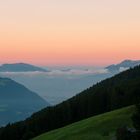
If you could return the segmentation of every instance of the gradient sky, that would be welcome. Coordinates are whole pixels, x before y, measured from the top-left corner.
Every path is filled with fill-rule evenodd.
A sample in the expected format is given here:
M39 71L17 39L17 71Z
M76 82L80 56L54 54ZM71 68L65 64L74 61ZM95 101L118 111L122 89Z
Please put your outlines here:
M140 0L0 0L0 63L24 62L42 65L106 65L112 63L116 63L124 59L140 59Z

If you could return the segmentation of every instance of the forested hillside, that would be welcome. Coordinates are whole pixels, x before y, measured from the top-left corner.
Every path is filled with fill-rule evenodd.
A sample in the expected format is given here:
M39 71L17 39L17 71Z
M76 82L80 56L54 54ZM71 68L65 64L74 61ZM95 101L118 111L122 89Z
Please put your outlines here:
M136 109L134 106L130 106L128 107L123 108L113 111L109 112L99 115L86 119L83 120L69 125L62 128L57 129L46 133L39 136L33 139L34 140L111 140L115 138L117 129L120 128L125 125L131 128L132 128L132 122L131 118Z
M10 125L4 128L0 128L0 139L5 140L26 140L36 136L40 134L54 129L59 128L77 121L90 117L95 115L104 113L115 109L133 104L134 104L139 101L140 97L140 66L138 66L134 68L121 73L113 77L96 84L92 87L91 87L72 98L64 102L53 107L49 107L42 110L41 111L34 114L29 118L25 121Z

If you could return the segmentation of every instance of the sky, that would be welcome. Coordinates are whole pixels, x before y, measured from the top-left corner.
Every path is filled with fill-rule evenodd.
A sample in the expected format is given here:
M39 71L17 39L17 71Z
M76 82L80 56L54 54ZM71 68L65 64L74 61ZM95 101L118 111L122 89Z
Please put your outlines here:
M140 59L140 0L71 0L0 0L0 63L7 63L24 62L46 66L49 65L98 65L100 66L118 62L125 59L131 59L135 60Z

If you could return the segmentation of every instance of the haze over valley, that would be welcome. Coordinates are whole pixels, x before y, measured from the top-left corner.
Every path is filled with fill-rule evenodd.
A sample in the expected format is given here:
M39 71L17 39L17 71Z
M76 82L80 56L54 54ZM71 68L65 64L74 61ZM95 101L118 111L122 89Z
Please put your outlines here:
M0 77L8 77L24 85L31 90L34 91L52 105L54 105L63 101L71 97L85 89L100 81L120 72L140 64L140 61L124 60L124 61L116 65L106 67L85 66L75 66L51 67L47 67L39 68L35 70L30 68L30 72L28 68L29 67L26 67L17 72L17 70L11 72L11 67L9 71L8 69L4 72L0 72ZM17 65L19 66L17 67L21 66L21 63L18 64L14 65L13 63L12 68L14 67L16 69ZM113 66L115 66L114 67L113 71L111 71ZM34 67L38 67L36 66L31 66Z

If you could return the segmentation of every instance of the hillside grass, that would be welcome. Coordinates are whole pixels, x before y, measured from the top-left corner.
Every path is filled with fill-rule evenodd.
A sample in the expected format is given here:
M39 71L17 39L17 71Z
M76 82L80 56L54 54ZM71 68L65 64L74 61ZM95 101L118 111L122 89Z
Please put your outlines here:
M110 112L100 115L83 120L72 124L62 128L48 132L37 137L32 140L112 140L112 139L115 135L115 133L116 129L122 126L126 125L130 127L132 127L132 124L131 117L134 112L135 108L134 106L129 106L131 107L128 107L120 109Z

